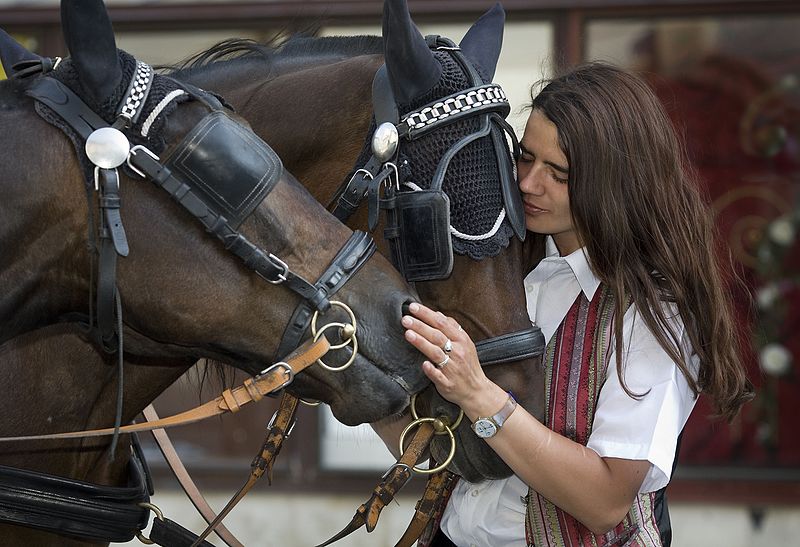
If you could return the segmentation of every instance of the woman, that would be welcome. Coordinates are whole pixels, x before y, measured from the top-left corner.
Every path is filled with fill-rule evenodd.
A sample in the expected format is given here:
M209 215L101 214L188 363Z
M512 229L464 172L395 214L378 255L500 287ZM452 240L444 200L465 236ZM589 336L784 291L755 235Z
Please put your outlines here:
M715 242L712 218L689 173L681 145L657 98L642 80L614 66L597 63L583 65L553 80L535 97L522 141L518 169L528 231L546 235L547 255L526 278L529 314L546 336L547 404L545 424L516 405L511 395L483 375L472 342L455 321L416 303L403 321L407 340L428 357L422 367L443 397L462 407L474 428L514 471L512 478L475 484L459 481L450 498L440 524L443 533L458 546L662 545L652 508L655 493L669 482L678 437L701 391L712 399L721 416L731 419L752 393L737 351L738 341Z

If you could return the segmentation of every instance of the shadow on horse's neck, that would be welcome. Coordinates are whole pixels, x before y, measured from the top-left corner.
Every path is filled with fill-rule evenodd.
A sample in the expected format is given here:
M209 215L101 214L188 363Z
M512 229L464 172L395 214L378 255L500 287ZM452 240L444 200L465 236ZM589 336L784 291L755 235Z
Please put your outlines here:
M68 431L109 427L115 414L117 382L116 356L101 354L83 340L80 328L75 324L60 324L47 327L18 337L0 346L0 377L6 389L2 400L4 420L0 421L0 435L51 433L56 423L58 431ZM0 444L1 464L62 475L101 484L116 485L124 481L128 457L127 444L121 441L115 462L108 461L109 436L94 439L32 441L28 443ZM124 380L125 390L122 423L128 423L193 364L191 359L155 359L127 356ZM24 414L13 410L26 408Z
M0 305L0 343L41 324L51 318L86 304L85 300L77 300L77 294L88 294L88 256L85 243L87 216L86 194L82 184L68 182L83 180L76 162L57 162L57 158L74 156L71 143L61 134L54 139L42 137L55 131L33 113L31 104L15 103L14 97L22 94L19 84L13 81L0 82L0 103L14 108L4 109L0 121L3 151L9 159L0 163L0 179L3 183L0 204L0 247L2 254L0 265L0 285L4 292Z

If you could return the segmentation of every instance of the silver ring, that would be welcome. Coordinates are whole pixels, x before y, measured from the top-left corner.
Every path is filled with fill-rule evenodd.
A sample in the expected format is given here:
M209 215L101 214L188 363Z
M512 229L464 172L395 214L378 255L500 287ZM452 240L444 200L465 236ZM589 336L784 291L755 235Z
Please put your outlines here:
M445 355L445 358L440 362L433 365L438 369L441 369L448 363L450 359L450 355Z
M449 339L447 339L442 348L445 353L450 353L453 349L452 345L452 341Z

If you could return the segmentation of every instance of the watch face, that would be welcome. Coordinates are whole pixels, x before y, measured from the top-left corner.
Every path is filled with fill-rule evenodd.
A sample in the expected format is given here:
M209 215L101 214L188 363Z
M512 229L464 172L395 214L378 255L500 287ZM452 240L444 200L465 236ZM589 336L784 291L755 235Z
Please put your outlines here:
M477 436L481 438L487 438L491 437L495 435L497 431L497 427L490 419L480 418L474 422L472 427Z

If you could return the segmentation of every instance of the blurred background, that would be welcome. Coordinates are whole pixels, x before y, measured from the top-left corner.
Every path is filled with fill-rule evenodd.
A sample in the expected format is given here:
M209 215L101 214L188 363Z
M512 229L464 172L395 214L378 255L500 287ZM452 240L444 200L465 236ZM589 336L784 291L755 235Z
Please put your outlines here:
M512 123L521 135L531 84L581 60L602 59L640 71L654 88L686 142L690 156L710 198L718 227L732 250L749 292L730 295L748 329L748 364L759 395L731 425L714 420L702 398L683 434L679 463L668 491L675 547L798 545L800 534L800 394L798 383L800 344L800 255L796 239L800 222L800 3L795 1L581 0L504 0L507 18L503 51L495 80L504 87L514 108ZM393 460L368 427L349 428L339 425L324 408L303 407L295 431L277 461L272 486L264 479L225 522L247 546L307 546L322 542L345 525ZM229 37L242 37L268 42L295 33L319 35L380 34L381 0L268 0L259 2L107 0L119 47L152 64L174 63ZM247 478L250 462L259 449L275 402L268 400L233 417L174 430L171 434L181 456L215 508L219 509ZM64 55L57 0L0 0L0 25L30 49L47 56ZM477 17L494 4L489 0L409 0L411 13L423 33L437 33L458 41ZM393 545L408 524L425 481L416 477L384 512L379 525L371 535L362 530L337 544L344 547ZM155 446L144 439L156 486L155 502L171 518L197 531L203 526L173 480ZM208 387L201 391L198 372L193 370L155 402L164 416L218 395Z

